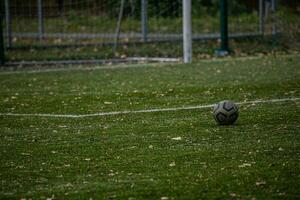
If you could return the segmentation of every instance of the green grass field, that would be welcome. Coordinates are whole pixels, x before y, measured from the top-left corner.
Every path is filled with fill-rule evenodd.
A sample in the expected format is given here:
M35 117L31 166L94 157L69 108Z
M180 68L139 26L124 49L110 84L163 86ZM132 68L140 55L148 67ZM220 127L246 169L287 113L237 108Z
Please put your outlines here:
M218 126L214 121L210 109L181 110L168 112L136 113L79 118L28 116L8 116L4 113L37 114L70 114L75 115L128 110L142 110L192 106L212 104L225 99L230 99L236 102L290 98L300 98L300 55L296 54L286 56L238 59L234 58L201 61L191 64L149 64L97 69L93 68L46 72L22 71L14 72L0 71L0 78L0 153L1 199L158 199L300 199L300 100L273 103L245 104L240 105L240 116L235 126Z

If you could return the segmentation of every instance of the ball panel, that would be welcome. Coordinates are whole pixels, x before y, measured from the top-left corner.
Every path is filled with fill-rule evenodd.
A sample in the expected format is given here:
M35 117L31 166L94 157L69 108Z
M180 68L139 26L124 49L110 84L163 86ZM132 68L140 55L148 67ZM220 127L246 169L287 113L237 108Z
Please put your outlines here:
M238 113L234 113L230 115L229 118L232 123L233 123L237 120L238 116Z
M220 112L218 113L217 113L216 117L219 123L225 123L227 118L228 117L224 114Z
M223 105L223 109L229 112L230 111L234 109L234 104L233 103L229 101L225 101Z
M238 107L231 101L222 101L214 106L213 112L213 116L214 116L216 122L221 125L230 125L234 123L237 119L239 114L238 113Z

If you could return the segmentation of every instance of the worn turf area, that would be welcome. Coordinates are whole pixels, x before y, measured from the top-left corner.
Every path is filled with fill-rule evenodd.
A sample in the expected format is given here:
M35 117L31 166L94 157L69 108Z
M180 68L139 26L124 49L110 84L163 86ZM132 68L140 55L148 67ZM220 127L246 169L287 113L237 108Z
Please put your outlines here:
M240 105L240 118L235 126L217 126L213 120L210 109L149 113L137 113L75 119L43 117L21 117L0 115L0 159L1 199L30 199L165 199L296 199L300 199L300 100L286 102ZM189 65L153 65L129 68L88 70L77 70L41 73L14 73L0 72L0 113L88 114L89 113L175 107L212 104L224 99L229 99L239 102L261 99L300 98L300 55L280 57L270 57L247 59L229 59L213 61L203 61Z

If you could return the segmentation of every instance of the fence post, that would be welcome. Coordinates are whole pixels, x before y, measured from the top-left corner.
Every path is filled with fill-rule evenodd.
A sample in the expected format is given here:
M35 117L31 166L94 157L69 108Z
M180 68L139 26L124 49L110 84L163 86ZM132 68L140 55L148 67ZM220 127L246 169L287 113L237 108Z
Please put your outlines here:
M9 49L12 45L12 29L11 22L10 7L9 0L5 0L5 12L6 28L6 32L7 42L7 46Z
M42 0L38 0L37 3L38 3L37 8L38 6L38 31L39 39L42 40L44 36L44 25L43 10Z
M147 42L148 28L148 14L147 10L148 6L148 0L141 0L141 4L142 8L141 9L141 13L142 31L143 42Z
M277 16L276 18L277 5L277 1L275 0L271 0L271 4L272 16L272 35L276 35L277 29L276 24Z
M220 49L216 51L216 55L219 56L227 56L229 53L229 49L228 32L228 1L226 0L220 0L220 23L221 45Z
M0 15L0 65L4 65L5 63L5 59L4 46L3 31L3 16L2 12L3 14L2 10L1 10ZM2 6L0 8L1 9Z
M265 23L264 18L264 0L259 0L259 33L262 35L264 35L264 25L265 27L264 21Z
M183 0L183 33L184 59L184 63L191 63L192 61L192 33L191 14L191 0Z
M121 0L120 10L119 13L117 25L115 34L115 38L113 48L113 52L115 55L117 48L119 39L121 28L121 24L123 16L124 8L125 0Z

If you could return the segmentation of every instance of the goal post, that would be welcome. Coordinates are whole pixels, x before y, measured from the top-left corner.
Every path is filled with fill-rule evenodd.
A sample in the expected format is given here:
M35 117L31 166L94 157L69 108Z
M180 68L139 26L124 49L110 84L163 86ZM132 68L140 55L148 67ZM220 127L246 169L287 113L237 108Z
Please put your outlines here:
M297 8L300 4L299 0L284 1L274 0L251 0L245 1L231 0L124 0L30 0L31 3L21 3L17 0L1 0L2 18L5 60L8 65L13 62L34 61L65 61L74 60L78 61L91 60L110 62L117 60L125 62L134 60L144 62L155 59L160 61L174 59L186 63L213 56L225 56L229 53L254 52L250 49L256 48L269 50L270 41L273 32L274 38L280 31L280 37L273 39L276 48L283 43L288 43L286 48L298 48L298 43L292 41L297 39L297 28L294 24L298 21ZM278 8L280 12L275 16L276 5L275 1L279 3ZM294 9L295 13L288 11Z
M192 61L192 42L193 38L192 33L192 27L191 0L183 0L183 51L184 63L191 63ZM220 38L221 42L220 49L216 50L215 54L217 55L215 56L227 56L229 53L229 46L228 25L228 0L220 0Z
M183 0L183 43L184 49L183 47L184 53L184 63L191 63L192 61L192 28L191 9L191 0Z

